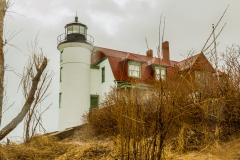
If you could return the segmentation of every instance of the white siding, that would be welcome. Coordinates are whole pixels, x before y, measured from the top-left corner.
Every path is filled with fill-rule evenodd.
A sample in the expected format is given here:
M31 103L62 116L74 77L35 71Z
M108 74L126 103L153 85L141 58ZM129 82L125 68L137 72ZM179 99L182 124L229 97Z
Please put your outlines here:
M90 85L91 83L90 89L90 93L95 95L99 95L99 92L101 80L101 69L95 69L91 68L90 81L91 81Z
M72 46L68 47L64 49L62 56L63 61L61 62L62 72L62 82L60 82L60 93L62 93L62 101L61 108L59 108L59 130L63 130L70 127L79 125L83 123L82 119L82 115L89 111L90 101L90 58L91 50L78 46L76 47Z
M98 63L99 69L91 69L91 90L90 88L91 94L95 94L99 95L100 103L105 99L105 94L109 93L110 90L111 92L111 86L112 88L115 84L114 81L115 79L113 75L112 68L111 70L110 64L108 59L106 59L99 64ZM102 83L102 68L105 67L105 82Z

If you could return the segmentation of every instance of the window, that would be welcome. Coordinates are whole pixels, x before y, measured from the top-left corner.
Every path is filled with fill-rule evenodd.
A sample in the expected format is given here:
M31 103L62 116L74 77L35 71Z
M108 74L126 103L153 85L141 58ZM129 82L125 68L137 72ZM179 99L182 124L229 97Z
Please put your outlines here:
M62 66L60 69L60 82L62 82Z
M195 70L195 81L198 83L200 83L201 78L201 74L200 70Z
M79 27L79 25L73 25L73 33L79 33L80 32Z
M105 81L105 67L102 67L102 83L106 82Z
M82 26L80 26L80 32L81 34L85 34L85 28Z
M59 93L59 108L61 108L62 98L62 93Z
M130 61L128 63L128 75L129 77L140 78L141 76L141 63L140 62Z
M210 73L212 72L197 70L195 70L195 79L196 83L199 83L209 85L210 83L210 78L212 74Z
M68 26L67 29L67 34L72 34L73 30L73 26L71 25L72 26Z
M164 67L155 66L155 78L156 80L160 80L160 76L162 80L162 81L166 81L166 68Z
M60 62L62 62L64 60L62 59L63 49L60 53Z
M77 33L80 34L78 33L82 34L86 34L86 30L84 26L78 25L68 25L70 26L66 27L67 34Z
M98 106L99 96L97 95L90 95L90 110L94 109L92 108L97 108Z

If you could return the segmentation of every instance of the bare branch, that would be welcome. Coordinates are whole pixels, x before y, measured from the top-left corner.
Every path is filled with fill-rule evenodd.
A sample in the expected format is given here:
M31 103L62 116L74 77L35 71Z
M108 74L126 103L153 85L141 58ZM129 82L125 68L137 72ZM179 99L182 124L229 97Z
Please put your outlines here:
M223 27L222 27L220 31L216 37L210 44L207 48L206 46L206 50L205 48L202 52L205 52L208 48L209 50L209 48L214 42L218 37L226 25L226 22Z
M47 58L44 57L43 61L40 68L37 72L35 76L32 79L32 84L28 95L26 99L26 101L20 113L7 125L0 131L0 140L2 139L16 127L23 119L28 112L31 106L34 101L35 97L35 92L36 94L38 84L40 80L40 78L47 65L48 61ZM30 66L31 68L31 65Z
M149 49L148 44L146 36L145 37L146 44L147 46L148 51Z
M216 24L215 28L211 33L204 45L201 51L202 53L209 40L213 34L213 33L216 29L218 25L221 21L225 14L229 6L230 5L228 5L224 12L217 23L217 26Z
M159 27L159 44L157 50L157 54L159 59L160 57L161 43L161 38L160 40L161 34L161 25L162 13L161 13Z

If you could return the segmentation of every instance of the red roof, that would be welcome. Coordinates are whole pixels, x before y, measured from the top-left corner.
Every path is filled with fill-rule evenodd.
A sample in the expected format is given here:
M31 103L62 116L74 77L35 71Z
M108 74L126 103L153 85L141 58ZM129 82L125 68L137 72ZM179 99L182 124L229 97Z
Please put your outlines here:
M164 66L169 67L172 65L168 63L159 58L154 57L153 59L152 57L151 64Z
M170 63L173 68L177 62L178 64L178 61L176 61L170 60Z
M153 57L148 57L144 55L136 54L128 52L121 51L110 49L105 48L101 47L96 47L95 45L94 52L100 52L106 56L106 57L110 57L121 58L121 60L132 60L141 62L151 64L161 64L161 66L170 66L172 65L168 63L159 58ZM92 59L91 64L94 64L95 61L94 62Z
M153 65L159 65L167 67L171 66L170 64L164 61L159 58L153 57L148 57L144 55L141 55L128 52L121 51L99 47L95 47L94 50L93 54L91 56L91 65L94 65L101 61L104 57L107 57L109 61L113 74L116 80L123 81L130 81L133 79L130 77L128 77L128 65L127 61L131 61L131 60L140 62L142 63L141 68L141 78L136 79L140 82L147 83L148 80L153 79L154 73L152 66Z
M203 53L198 53L200 54L197 54L186 59L179 62L175 61L170 61L172 67L178 67L179 71L181 71L192 68L195 69L202 69L207 70L212 72L216 72L215 71L213 67L209 61L208 60Z
M124 60L131 60L141 62L145 62L145 61L141 59L138 55L134 54L131 53L130 55L129 51L126 56L123 58L121 59Z
M186 59L176 63L177 66L179 67L180 71L191 68L195 63L197 59L200 54L198 54L193 56L192 56Z
M141 68L141 78L133 78L136 80L143 83L147 83L148 80L152 80L154 76L153 64L154 65L159 65L167 67L167 74L173 74L177 71L180 71L191 68L198 69L200 69L204 62L204 66L208 66L209 70L213 70L212 66L203 53L201 53L197 54L179 62L170 60L170 63L166 62L159 58L155 57L149 57L145 55L141 55L128 52L121 51L99 47L95 47L93 52L91 56L91 65L95 65L99 63L104 58L108 58L113 74L116 80L123 81L131 81L134 79L128 76L128 63L126 62L133 60L133 61L137 61L142 63Z

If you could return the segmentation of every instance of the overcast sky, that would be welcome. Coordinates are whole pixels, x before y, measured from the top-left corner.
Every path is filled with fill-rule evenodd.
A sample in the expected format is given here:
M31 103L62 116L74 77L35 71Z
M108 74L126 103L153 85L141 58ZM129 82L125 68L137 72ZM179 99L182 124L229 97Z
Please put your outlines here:
M223 52L227 45L237 44L240 45L240 23L239 19L240 15L240 0L133 0L36 0L16 0L5 18L5 38L9 39L10 33L22 31L12 39L9 43L18 47L17 49L9 45L4 49L8 49L6 56L6 64L13 68L16 72L21 73L30 53L27 46L34 40L38 32L39 47L42 47L44 53L50 60L48 68L56 73L51 88L51 93L45 105L53 103L52 107L46 112L43 118L43 123L47 131L52 131L57 130L58 112L59 72L59 52L57 49L57 36L64 32L64 26L73 21L77 11L80 22L88 25L88 34L94 37L96 47L97 46L141 54L145 54L147 48L145 40L145 36L147 37L149 48L153 49L155 56L158 43L158 31L161 12L165 18L165 29L164 40L169 41L170 47L170 58L173 60L183 60L183 55L193 48L199 53L212 30L212 23L216 24L227 6L229 5L229 9L219 25L217 33L226 22L227 24L217 41L219 44L217 50ZM9 104L15 102L12 108L5 112L3 118L3 126L9 122L12 117L16 116L21 109L23 102L21 94L21 89L18 91L19 78L11 72L7 72L6 80L8 81L8 86ZM8 136L22 136L23 128L22 124Z

